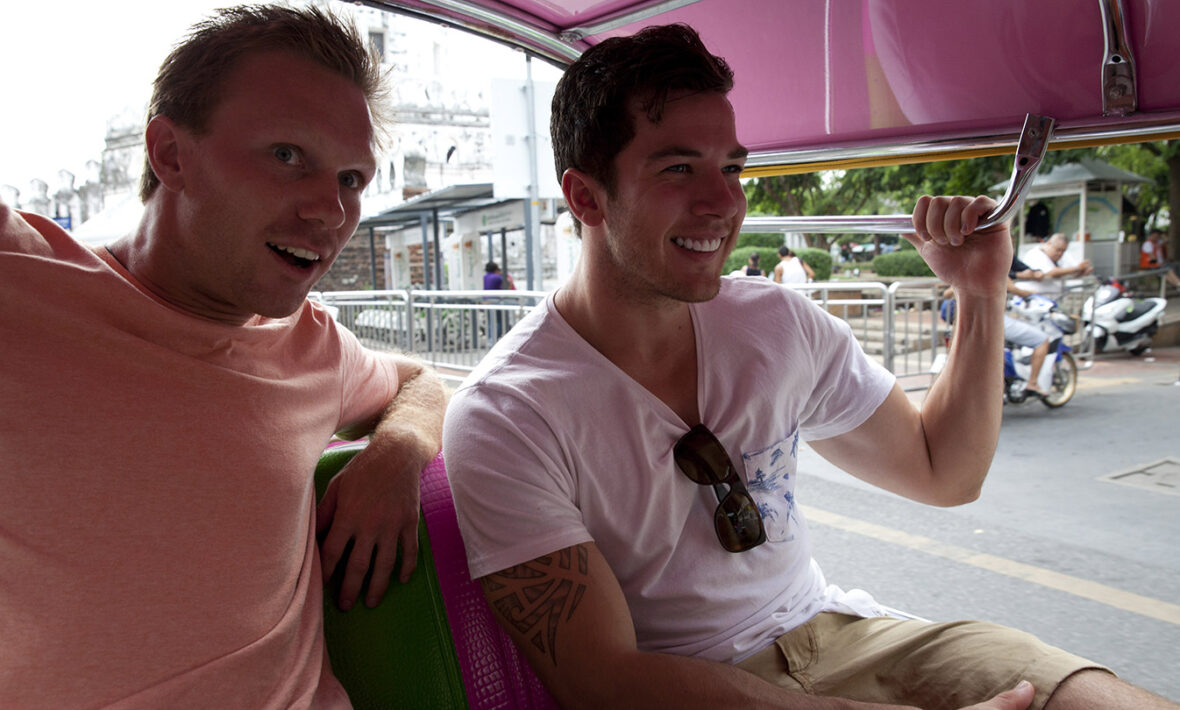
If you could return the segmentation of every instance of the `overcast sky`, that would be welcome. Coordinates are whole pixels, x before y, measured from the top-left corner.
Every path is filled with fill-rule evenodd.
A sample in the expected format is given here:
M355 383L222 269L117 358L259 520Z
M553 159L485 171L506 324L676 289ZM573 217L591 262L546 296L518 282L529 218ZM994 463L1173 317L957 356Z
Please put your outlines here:
M108 120L124 111L140 116L150 95L150 84L162 59L186 29L216 7L231 3L208 0L56 0L52 2L26 0L5 4L0 29L0 66L2 70L3 107L0 111L0 184L11 184L28 196L30 179L38 176L56 188L58 170L65 168L76 174L78 186L84 181L86 160L100 158Z
M26 197L31 195L30 180L36 177L48 182L51 194L58 186L58 171L65 168L76 175L75 186L85 183L87 160L100 160L108 123L114 117L127 114L129 121L140 121L151 93L151 83L163 58L192 25L219 7L235 4L233 0L22 0L5 3L0 25L0 62L3 102L0 106L0 185L13 185ZM478 60L457 61L467 81L477 72L524 78L522 55L454 31L447 54L450 61L477 56ZM557 72L550 67L536 67L537 80L556 80Z

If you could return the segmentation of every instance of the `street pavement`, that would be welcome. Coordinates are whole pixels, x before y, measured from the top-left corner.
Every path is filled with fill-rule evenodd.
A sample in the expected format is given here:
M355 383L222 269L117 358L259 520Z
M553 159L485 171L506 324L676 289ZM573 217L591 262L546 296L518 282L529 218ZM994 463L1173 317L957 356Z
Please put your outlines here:
M813 529L816 558L832 584L869 590L880 602L929 619L978 618L1029 630L1044 640L1114 669L1124 679L1180 702L1180 388L1180 347L1158 348L1139 359L1123 355L1099 356L1091 368L1080 372L1078 393L1066 406L1052 411L1037 401L1005 406L1000 443L980 499L968 505L947 509L924 506L875 489L833 467L807 446L801 447L797 495Z

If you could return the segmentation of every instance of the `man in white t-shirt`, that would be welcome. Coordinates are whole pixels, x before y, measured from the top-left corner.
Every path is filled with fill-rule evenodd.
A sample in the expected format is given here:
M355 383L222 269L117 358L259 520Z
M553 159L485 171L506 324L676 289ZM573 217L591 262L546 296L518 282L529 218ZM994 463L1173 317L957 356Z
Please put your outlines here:
M1090 260L1079 260L1067 253L1068 241L1064 234L1056 233L1028 252L1022 259L1031 269L1042 272L1041 280L1021 280L1016 284L1022 289L1053 298L1059 297L1064 293L1065 279L1082 277L1094 272Z
M584 244L580 261L567 283L505 336L453 396L444 429L444 449L472 575L479 579L495 615L563 707L722 707L873 708L907 706L1000 708L1053 707L1152 707L1153 700L1090 663L1010 629L977 622L937 623L891 618L866 592L829 586L811 556L808 527L795 500L797 447L802 438L825 457L872 484L925 503L954 506L977 497L999 434L1002 320L1011 246L1007 229L973 230L994 203L986 198L920 198L911 241L939 276L955 288L959 305L955 352L919 412L884 369L863 355L848 327L799 295L768 280L720 277L747 207L739 178L747 151L737 140L729 70L688 26L672 24L605 41L589 49L567 70L554 95L551 131L563 193Z

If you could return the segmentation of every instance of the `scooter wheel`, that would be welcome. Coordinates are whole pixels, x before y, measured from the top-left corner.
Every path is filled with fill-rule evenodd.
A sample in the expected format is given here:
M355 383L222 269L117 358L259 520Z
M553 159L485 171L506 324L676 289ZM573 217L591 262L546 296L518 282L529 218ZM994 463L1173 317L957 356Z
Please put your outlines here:
M1049 408L1056 408L1062 406L1072 399L1077 387L1077 366L1071 354L1067 352L1061 354L1060 358L1054 361L1052 383L1049 393L1040 400Z

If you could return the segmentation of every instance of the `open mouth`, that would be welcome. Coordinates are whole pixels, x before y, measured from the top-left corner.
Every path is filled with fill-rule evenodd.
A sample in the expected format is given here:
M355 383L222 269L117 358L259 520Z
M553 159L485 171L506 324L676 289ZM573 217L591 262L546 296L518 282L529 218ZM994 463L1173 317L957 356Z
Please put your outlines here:
M268 247L288 263L298 268L307 269L311 267L320 260L320 256L314 252L308 250L295 247L280 246L272 243L267 243Z
M708 253L717 251L724 240L720 238L705 240L694 240L677 237L672 240L679 247L692 251Z

